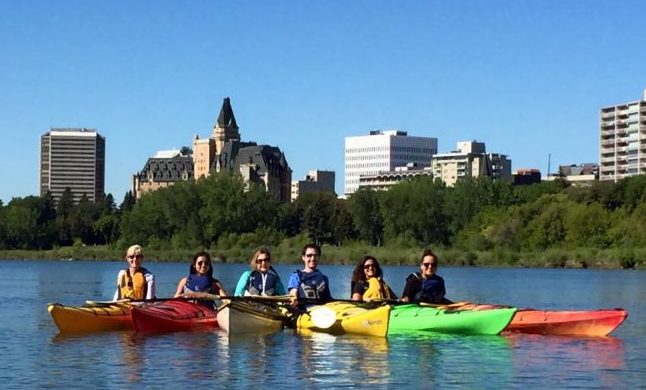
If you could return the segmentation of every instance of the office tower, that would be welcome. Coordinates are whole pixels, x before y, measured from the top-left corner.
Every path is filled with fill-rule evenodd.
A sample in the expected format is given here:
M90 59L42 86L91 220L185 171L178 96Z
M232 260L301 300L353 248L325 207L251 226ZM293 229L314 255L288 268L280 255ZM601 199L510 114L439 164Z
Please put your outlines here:
M433 154L437 153L437 138L426 137L408 136L406 131L392 130L385 131L375 130L364 136L345 137L345 194L349 195L355 192L360 184L359 180L362 175L375 175L381 172L387 172L394 171L396 167L405 166L411 162L422 168L430 166Z
M75 204L85 195L89 201L93 202L104 197L105 179L105 138L94 129L78 128L53 128L41 136L40 187L41 197L50 191L55 201L59 200L66 188L70 188Z
M601 108L600 115L599 180L610 180L617 181L623 178L646 173L646 89L642 100Z

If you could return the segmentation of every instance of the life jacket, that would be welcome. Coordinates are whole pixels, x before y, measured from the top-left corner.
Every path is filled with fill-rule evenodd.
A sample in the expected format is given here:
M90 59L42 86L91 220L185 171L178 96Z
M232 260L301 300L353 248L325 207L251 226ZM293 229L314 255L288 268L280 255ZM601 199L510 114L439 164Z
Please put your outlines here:
M397 298L390 287L381 279L374 277L370 277L367 281L368 286L367 287L363 294L363 300L395 299Z
M315 299L328 298L323 296L327 286L325 277L323 275L318 269L311 272L303 272L300 270L296 271L300 281L300 284L298 290L298 298Z
M272 296L277 295L277 286L280 279L274 269L270 268L265 274L255 270L251 272L247 281L244 295L255 295Z
M419 288L414 297L413 296L413 301L417 302L440 303L444 300L445 292L444 282L442 278L434 274L431 278L424 279L419 273L413 273L406 279L416 278L419 284Z
M213 288L213 283L215 280L207 275L190 274L187 278L184 288L184 292L199 292L210 293L214 294L218 292Z
M219 290L214 288L213 284L218 281L207 275L189 274L186 280L184 287L184 292L189 292L200 293L198 292L213 294L218 294ZM206 299L196 299L195 302L210 309L215 309L215 301Z
M126 268L124 277L120 281L120 285L118 286L119 292L119 299L129 299L140 300L145 298L147 294L147 282L144 274L150 273L145 268L141 268L135 272L134 275L130 275L130 270Z

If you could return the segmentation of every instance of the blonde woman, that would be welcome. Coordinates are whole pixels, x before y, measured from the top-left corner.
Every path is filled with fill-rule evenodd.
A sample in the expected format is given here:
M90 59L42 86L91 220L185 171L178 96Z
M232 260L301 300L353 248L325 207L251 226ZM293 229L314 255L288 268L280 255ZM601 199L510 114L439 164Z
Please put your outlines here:
M244 272L241 276L237 284L234 296L251 296L256 295L269 296L284 295L286 294L284 286L278 275L271 265L271 255L269 250L263 248L256 251L250 259L250 269Z
M114 300L127 299L135 300L150 299L154 299L155 295L155 284L154 275L149 271L141 266L144 258L142 247L139 245L132 245L127 249L125 259L129 267L118 272L117 289L114 296Z

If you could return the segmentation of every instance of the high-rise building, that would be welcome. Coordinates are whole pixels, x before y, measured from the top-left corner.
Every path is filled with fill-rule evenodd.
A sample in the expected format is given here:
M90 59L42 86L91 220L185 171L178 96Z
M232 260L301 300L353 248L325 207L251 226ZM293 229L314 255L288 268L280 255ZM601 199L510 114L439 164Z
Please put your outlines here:
M397 167L405 166L411 162L422 168L430 166L433 154L437 153L437 138L426 137L408 136L406 131L392 130L385 131L373 130L366 136L354 136L345 138L345 194L350 195L358 189L361 175L375 175L381 172L391 172Z
M51 128L50 131L41 136L40 165L40 195L45 195L49 190L55 201L59 200L66 188L70 188L74 202L77 202L85 195L89 201L93 202L104 196L105 181L105 138L94 129L78 128Z
M328 171L312 170L314 171L309 171L304 180L292 181L291 200L293 202L302 194L314 192L328 192L335 193L335 171Z
M646 89L642 100L601 108L600 115L599 180L610 180L617 181L623 178L646 173Z
M467 177L479 177L488 176L495 180L505 180L511 182L512 178L511 173L511 160L507 159L507 156L499 153L486 153L485 144L481 142L471 141L457 142L457 150L452 152L433 155L433 178L440 178L447 186L453 186L457 181Z

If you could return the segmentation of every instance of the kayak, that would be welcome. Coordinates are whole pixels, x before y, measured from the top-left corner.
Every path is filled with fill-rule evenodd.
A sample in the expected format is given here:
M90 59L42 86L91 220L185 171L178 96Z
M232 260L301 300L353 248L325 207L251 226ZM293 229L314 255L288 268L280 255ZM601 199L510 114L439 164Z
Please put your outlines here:
M217 321L220 328L230 334L254 333L256 332L273 331L282 329L285 316L277 309L269 305L258 303L229 301L218 308L217 317Z
M439 307L425 306L417 304L405 304L407 305L394 306L390 314L390 321L388 334L398 334L410 332L433 332L486 335L497 335L510 323L515 312L516 308L498 308L486 310L456 310Z
M518 309L509 325L505 328L505 332L524 333L550 335L575 336L607 336L624 322L628 315L627 311L620 309L607 309L576 311L562 311L556 310L550 311L531 309ZM499 305L478 304L462 302L457 304L445 306L457 310L487 310L504 307Z
M388 331L389 315L391 308L388 304L373 309L369 309L362 307L358 304L345 302L330 302L323 305L310 307L307 312L300 315L296 321L296 326L297 330L309 330L334 334L349 334L369 336L385 337ZM317 326L315 318L313 320L314 312L320 307L331 309L336 314L336 318L330 327L322 328Z
M213 328L217 326L216 312L201 304L183 300L169 300L140 306L132 306L131 311L133 328L138 332L166 332L191 330L199 328Z
M72 306L68 306L57 303L52 303L48 305L48 309L53 321L61 333L70 333L93 332L107 331L132 330L130 307L129 303L118 302L120 303L108 303L100 305Z
M529 309L523 309L517 311L512 320L505 330L509 332L526 333L550 335L587 336L606 336L619 327L627 317L628 313L622 309L611 309L580 311L545 311Z

